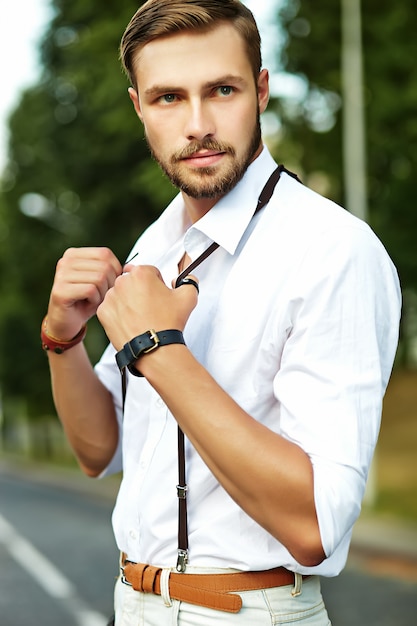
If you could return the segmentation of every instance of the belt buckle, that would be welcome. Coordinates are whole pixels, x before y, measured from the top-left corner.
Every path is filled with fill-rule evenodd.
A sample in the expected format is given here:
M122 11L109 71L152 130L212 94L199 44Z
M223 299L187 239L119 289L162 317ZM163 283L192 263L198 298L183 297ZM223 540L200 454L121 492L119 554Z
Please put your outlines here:
M126 585L132 587L132 584L126 579L125 574L125 569L123 565L120 566L121 576L121 582Z

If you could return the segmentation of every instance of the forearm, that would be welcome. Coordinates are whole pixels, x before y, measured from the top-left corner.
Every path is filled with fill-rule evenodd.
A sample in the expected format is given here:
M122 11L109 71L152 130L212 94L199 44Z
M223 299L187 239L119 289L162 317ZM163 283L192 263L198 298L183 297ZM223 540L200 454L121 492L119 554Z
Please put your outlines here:
M301 564L315 565L324 559L314 501L313 469L309 458L301 448L273 432L252 418L225 393L185 347L171 345L141 358L139 362L141 371L161 396L196 449L218 480L242 509L282 543Z
M118 426L112 396L97 378L82 343L61 354L56 354L48 350L53 396L58 415L63 425L66 435L83 471L90 476L96 476L105 468L110 461L116 449L118 441Z

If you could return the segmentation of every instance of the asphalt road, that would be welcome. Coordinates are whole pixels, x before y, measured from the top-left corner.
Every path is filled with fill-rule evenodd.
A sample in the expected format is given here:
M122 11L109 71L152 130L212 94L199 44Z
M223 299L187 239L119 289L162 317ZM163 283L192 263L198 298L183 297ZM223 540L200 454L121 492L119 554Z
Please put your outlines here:
M2 472L0 476L0 626L104 626L112 611L114 581L117 574L117 554L112 533L110 520L112 504L110 499L56 484L40 481L34 477Z
M117 573L117 555L112 534L110 520L112 505L113 485L110 490L101 485L97 488L81 479L75 481L59 478L40 479L36 472L16 472L0 467L0 626L104 626L111 612L114 580ZM409 574L406 566L396 567L392 574L389 562L383 567L375 564L375 559L350 559L346 571L336 579L322 580L323 592L333 626L415 626L417 622L417 578L414 571Z

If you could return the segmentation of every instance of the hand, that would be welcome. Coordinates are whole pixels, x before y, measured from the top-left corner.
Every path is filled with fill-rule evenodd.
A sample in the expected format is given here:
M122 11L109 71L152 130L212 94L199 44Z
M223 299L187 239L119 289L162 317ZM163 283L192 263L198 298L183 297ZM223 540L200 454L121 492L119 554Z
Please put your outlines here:
M198 296L197 289L192 285L186 285L173 289L166 286L158 269L152 266L126 266L122 275L117 278L112 288L108 290L104 299L97 311L98 317L115 349L120 350L124 344L136 336L150 329L158 331L170 329L177 329L183 331L190 314L197 304Z
M65 340L74 337L80 329L96 312L98 307L103 300L108 290L113 286L116 279L122 272L122 266L111 250L107 248L94 247L89 248L71 248L67 250L57 264L56 272L49 302L47 327L50 334L55 337Z

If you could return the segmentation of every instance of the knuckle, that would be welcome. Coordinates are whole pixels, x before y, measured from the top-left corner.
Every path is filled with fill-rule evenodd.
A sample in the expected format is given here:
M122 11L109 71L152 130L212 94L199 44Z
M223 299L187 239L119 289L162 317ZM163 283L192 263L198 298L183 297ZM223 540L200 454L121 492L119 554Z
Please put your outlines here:
M78 250L74 247L69 247L69 248L65 250L61 260L74 257L77 251Z
M113 258L113 253L110 248L106 247L101 247L103 248L99 248L98 252L100 257L105 260L107 261Z

